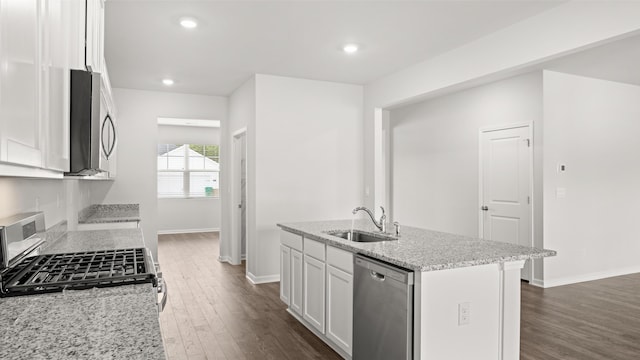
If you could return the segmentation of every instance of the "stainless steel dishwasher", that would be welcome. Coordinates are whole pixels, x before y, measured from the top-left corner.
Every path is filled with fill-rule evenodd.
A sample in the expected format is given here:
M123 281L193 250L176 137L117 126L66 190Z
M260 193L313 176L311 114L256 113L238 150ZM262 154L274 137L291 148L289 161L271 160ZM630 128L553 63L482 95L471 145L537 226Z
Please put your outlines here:
M414 275L412 271L404 269L360 255L356 255L354 271L354 295L353 354L353 360L361 360L392 359L397 360L413 358L413 293Z

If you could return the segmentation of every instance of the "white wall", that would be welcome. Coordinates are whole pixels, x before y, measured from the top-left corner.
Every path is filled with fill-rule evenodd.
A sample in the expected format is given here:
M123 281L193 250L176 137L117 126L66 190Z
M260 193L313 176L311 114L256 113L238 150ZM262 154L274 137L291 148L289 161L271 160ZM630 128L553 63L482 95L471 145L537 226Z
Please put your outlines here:
M394 73L368 84L365 88L364 125L364 185L371 195L365 195L365 202L369 207L374 205L374 189L377 185L374 179L374 108L384 108L429 97L512 76L545 61L635 33L640 32L640 2L575 2L563 4L439 56Z
M0 219L20 213L39 211L45 212L45 226L49 228L62 221L73 221L69 217L77 219L77 212L90 205L90 196L89 181L35 179L0 177Z
M201 198L178 199L176 198L162 198L158 199L158 231L160 234L181 233L212 231L220 231L221 213L220 198L211 198L203 197Z
M392 208L395 220L403 224L476 237L478 236L479 188L479 133L481 128L499 125L525 123L538 124L542 118L542 73L539 71L475 88L391 111L392 143L391 147L392 159Z
M336 219L350 218L352 208L362 204L362 86L264 75L256 75L255 184L255 206L256 236L249 238L249 242L255 242L256 266L255 279L270 278L277 280L279 272L279 230L275 223L311 220Z
M205 197L185 199L181 198L158 198L158 233L178 233L208 231L218 231L220 227L220 198ZM158 125L158 144L171 143L180 144L184 143L195 144L220 144L220 128L215 128L184 126Z
M221 97L183 94L125 89L113 89L114 99L118 109L118 128L119 132L117 174L116 181L93 182L91 191L93 203L140 203L141 225L146 243L157 260L158 205L157 190L157 148L158 132L157 117L189 118L226 120L227 98Z
M631 85L553 72L544 71L544 239L545 247L556 250L559 255L545 260L544 286L552 286L636 272L640 272L640 225L640 140L640 87ZM567 196L559 199L556 195L556 188L564 188ZM559 174L556 169L558 163L566 164L567 171Z

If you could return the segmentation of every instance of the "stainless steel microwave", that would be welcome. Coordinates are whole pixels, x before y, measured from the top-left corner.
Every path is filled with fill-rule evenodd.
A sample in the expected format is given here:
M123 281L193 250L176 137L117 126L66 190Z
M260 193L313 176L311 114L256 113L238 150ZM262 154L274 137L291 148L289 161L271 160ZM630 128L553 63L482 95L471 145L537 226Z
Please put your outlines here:
M101 78L100 73L81 70L71 70L70 84L70 169L66 175L74 175L78 176L93 175L108 170L108 160L115 150L116 142L116 131L115 124L101 100Z

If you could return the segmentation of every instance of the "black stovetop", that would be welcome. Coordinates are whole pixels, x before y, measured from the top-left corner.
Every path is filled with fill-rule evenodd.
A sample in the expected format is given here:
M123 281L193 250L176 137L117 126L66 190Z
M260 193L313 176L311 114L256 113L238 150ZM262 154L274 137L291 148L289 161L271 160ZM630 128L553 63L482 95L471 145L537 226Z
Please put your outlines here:
M95 287L105 287L130 284L147 283L152 283L156 286L156 279L154 267L145 248L134 248L132 249L102 250L72 253L39 255L25 258L2 273L2 286L0 290L0 296L13 296L62 291L66 289L77 290Z

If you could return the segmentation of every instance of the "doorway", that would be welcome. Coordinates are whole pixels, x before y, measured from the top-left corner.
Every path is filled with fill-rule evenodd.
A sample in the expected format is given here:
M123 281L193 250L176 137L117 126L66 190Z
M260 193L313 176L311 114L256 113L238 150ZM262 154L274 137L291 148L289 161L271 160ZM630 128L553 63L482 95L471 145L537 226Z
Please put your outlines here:
M532 246L532 168L532 138L530 125L515 125L481 130L480 137L480 185L479 236L485 239L516 244L526 246ZM532 267L530 259L522 270L522 279L531 281Z
M241 261L248 258L247 247L247 239L248 235L247 228L247 156L246 129L242 129L233 134L232 164L233 168L231 183L232 195L232 232L231 263L235 265L241 264Z

